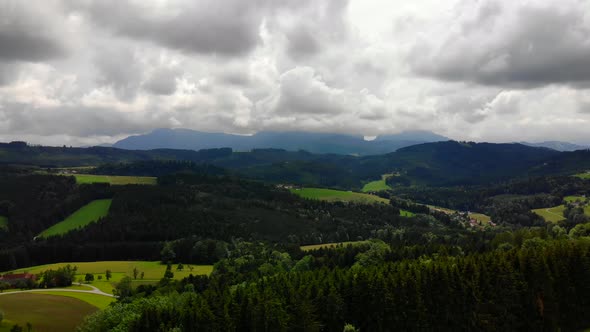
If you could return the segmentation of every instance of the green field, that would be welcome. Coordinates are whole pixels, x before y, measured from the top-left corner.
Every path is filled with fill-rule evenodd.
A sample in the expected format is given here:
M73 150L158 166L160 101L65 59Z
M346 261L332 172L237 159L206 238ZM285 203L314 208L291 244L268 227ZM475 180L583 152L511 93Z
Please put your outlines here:
M132 184L151 185L155 185L157 182L157 178L155 177L128 176L118 176L102 175L80 174L75 174L76 182L79 184L102 183L108 183L112 185L123 185Z
M0 216L0 230L3 229L8 229L8 218L4 216Z
M0 325L0 332L10 331L11 326L16 323L25 328L27 322L32 324L34 331L75 331L77 326L81 323L84 317L97 311L97 307L75 298L62 296L32 293L19 293L17 294L9 294L0 296L0 308L5 314L5 320L9 321Z
M375 192L387 190L392 188L390 186L386 184L386 179L394 175L390 174L383 174L381 180L379 180L370 182L364 185L362 189L363 192Z
M366 204L371 204L380 203L389 204L389 200L375 195L355 192L320 188L303 188L299 189L295 188L296 189L290 189L291 192L301 197L309 199L313 199L332 202L340 201L341 202L352 202ZM402 216L409 217L414 216L414 213L400 209L400 215Z
M565 198L564 196L564 201L568 202L575 202L577 201L582 202L586 201L587 198L583 196L566 196Z
M559 205L559 206L548 208L534 209L533 212L539 215L545 219L545 221L555 223L553 222L558 222L565 219L563 216L563 211L565 210L565 206L563 205Z
M469 213L469 217L474 219L483 223L489 223L491 220L492 219L488 216L484 214L478 213Z
M43 294L59 296L63 296L77 299L83 301L96 307L102 310L103 309L109 306L112 302L116 301L116 298L98 294L88 293L75 292L59 291L52 291L48 290L43 292L35 292L35 294Z
M85 226L107 215L112 201L111 199L102 199L100 200L96 200L84 206L62 221L52 226L39 234L39 237L47 238L52 236L64 234L68 232Z
M327 243L323 244L309 245L302 246L299 248L303 251L307 251L314 250L322 248L332 248L338 246L346 247L348 245L357 245L366 243L369 241L346 241L348 242Z
M574 176L584 179L590 179L590 172L584 172L586 173L582 173L574 175Z
M160 280L163 276L167 265L163 265L156 261L100 261L98 262L83 262L61 263L50 264L37 266L11 271L13 273L20 273L25 272L36 274L46 270L59 268L69 264L78 268L76 278L78 280L83 279L86 273L91 273L95 275L95 280L91 284L104 292L112 294L114 284L126 276L133 277L133 269L136 268L140 273L144 271L144 278L140 280L140 276L134 281L134 285L150 283L154 283ZM176 271L176 265L173 266L174 279L181 279L187 277L191 274L196 275L209 275L213 269L213 265L185 265L183 271ZM112 278L107 282L105 273L108 268L112 273ZM98 276L102 276L102 280L98 280ZM189 266L193 268L191 272Z
M362 203L383 203L388 204L389 200L373 195L362 193L358 193L350 191L345 191L320 188L303 188L299 189L291 189L291 192L304 198L310 199L314 199L333 202L338 201Z

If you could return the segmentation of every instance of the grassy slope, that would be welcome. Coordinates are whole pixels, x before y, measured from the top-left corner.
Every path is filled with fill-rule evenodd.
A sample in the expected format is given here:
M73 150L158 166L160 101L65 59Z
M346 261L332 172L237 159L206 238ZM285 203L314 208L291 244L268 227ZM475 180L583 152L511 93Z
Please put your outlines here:
M375 192L387 190L392 188L390 186L386 184L386 179L393 175L391 174L383 174L381 180L375 181L370 182L364 185L362 189L363 192Z
M582 173L574 175L574 176L584 179L590 179L590 172L585 172L587 173Z
M303 251L308 251L323 248L329 248L338 246L342 246L344 247L348 245L357 245L362 244L368 242L366 241L346 241L348 242L327 243L323 244L309 245L302 246L299 248Z
M116 300L116 298L102 295L98 294L86 293L73 292L57 291L51 291L49 290L45 292L36 292L36 293L58 296L63 296L77 299L83 301L96 307L102 310L107 307Z
M100 200L95 200L81 208L64 220L50 227L38 235L41 237L47 237L64 234L77 228L83 227L91 223L96 221L100 218L106 216L110 207L112 200L110 199L104 199Z
M300 189L291 189L291 192L304 198L313 199L323 200L328 201L339 201L363 203L383 203L388 204L389 200L373 195L348 191L344 191L320 188L304 188Z
M7 229L8 227L8 221L7 217L3 216L0 216L0 229Z
M86 273L91 273L95 275L95 280L91 284L104 292L112 294L114 283L118 282L125 276L133 277L133 269L137 268L140 272L144 272L144 278L142 281L138 275L138 279L133 284L150 283L158 281L163 277L166 267L158 262L142 261L102 261L98 262L83 262L59 263L43 265L20 269L11 272L17 273L26 271L30 273L36 274L49 269L56 269L69 264L78 268L76 279L83 279ZM181 279L190 275L209 275L213 269L213 265L191 265L194 271L190 272L189 265L185 265L184 271L177 271L175 266L173 266L174 279ZM105 273L108 268L112 273L112 278L107 282ZM102 280L98 280L98 276L102 276Z
M20 293L0 296L0 308L5 314L6 319L25 327L27 322L31 323L35 331L75 331L76 327L81 323L84 317L98 310L98 308L83 301L70 297L31 293ZM0 325L0 332L9 331L11 327L7 324Z
M531 211L537 214L544 218L547 222L557 222L565 219L563 216L563 211L565 210L565 206L563 205L559 205L559 206L548 208L535 209Z
M76 174L75 176L77 184L102 183L109 183L112 185L141 184L148 185L155 185L157 181L156 177L127 176L118 176L102 175L80 174Z
M337 201L361 203L366 204L371 204L380 203L389 204L389 200L374 195L354 192L320 188L303 188L299 189L290 189L291 192L303 198L321 200L333 202ZM400 209L400 215L406 217L414 216L414 213Z

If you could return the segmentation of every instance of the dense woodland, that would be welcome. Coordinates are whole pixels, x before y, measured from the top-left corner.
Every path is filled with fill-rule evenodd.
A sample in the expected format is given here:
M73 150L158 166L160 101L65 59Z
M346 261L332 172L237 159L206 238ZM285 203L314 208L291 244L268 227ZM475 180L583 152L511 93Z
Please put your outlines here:
M583 208L573 203L565 204L564 221L550 224L530 210L563 204L565 195L590 196L590 181L562 174L564 168L547 175L538 169L538 162L565 156L554 151L511 145L505 147L469 143L448 142L405 148L391 155L362 157L322 155L269 149L238 153L223 149L196 151L165 150L137 152L98 148L99 155L87 149L29 147L18 143L2 149L25 150L35 156L28 165L0 165L0 215L8 218L8 229L0 229L0 271L47 263L108 260L160 260L164 264L215 264L211 276L194 276L178 281L171 280L171 268L157 285L143 285L133 289L125 280L115 289L120 298L115 305L88 318L80 331L342 331L347 323L363 331L424 330L494 331L499 330L577 330L590 327L590 319L583 314L590 310L590 222ZM307 200L291 194L284 185L317 185L326 187L354 189L384 173L396 173L387 180L392 189L378 193L390 204L364 204ZM35 236L91 201L103 198L113 198L107 216L85 227L57 236L42 239ZM156 185L79 184L64 172L158 177ZM39 160L74 160L74 151L89 160L109 161L94 168L58 169L39 166ZM494 224L471 227L457 220L456 215L468 216L461 211L474 211L490 215ZM351 245L302 252L301 245L351 241ZM500 169L494 168L519 154L519 161ZM455 214L434 209L427 205L459 210ZM50 284L55 279L50 273L39 280ZM585 158L583 153L566 155L570 160ZM474 181L475 175L487 169L489 174ZM464 161L451 176L457 158ZM400 210L414 212L411 217L400 216Z

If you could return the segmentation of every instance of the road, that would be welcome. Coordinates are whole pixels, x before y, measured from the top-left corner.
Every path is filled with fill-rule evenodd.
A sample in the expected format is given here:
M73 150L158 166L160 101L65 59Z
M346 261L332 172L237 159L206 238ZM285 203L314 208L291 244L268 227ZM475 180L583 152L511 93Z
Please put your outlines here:
M94 294L111 297L115 297L113 294L106 293L95 287L91 285L86 285L86 284L82 286L90 287L92 290L83 290L63 288L38 289L25 290L19 291L12 291L8 292L0 293L0 296L5 295L32 292L49 292L58 291L85 293ZM79 284L74 282L74 285L81 285Z

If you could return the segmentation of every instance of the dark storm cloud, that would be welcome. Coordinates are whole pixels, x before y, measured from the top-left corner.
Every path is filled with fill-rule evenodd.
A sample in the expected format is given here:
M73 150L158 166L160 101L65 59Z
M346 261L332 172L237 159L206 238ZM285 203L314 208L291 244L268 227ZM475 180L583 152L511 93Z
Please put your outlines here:
M72 6L86 14L98 25L121 35L136 39L147 40L166 47L190 53L233 55L238 55L246 53L253 49L260 41L259 34L259 27L262 22L266 1L260 0L245 1L239 0L224 1L210 0L188 1L174 9L150 7L149 3L140 4L117 0L92 1L83 5L76 1L71 1Z
M98 52L95 57L95 63L96 67L99 71L97 79L97 83L103 85L111 87L119 99L124 100L131 100L135 98L142 78L141 67L135 57L134 51L126 47L119 47L116 45L112 45Z
M511 22L495 19L500 17L502 9L497 6L482 6L475 20L465 22L462 29L450 34L439 48L422 43L415 48L410 60L414 71L420 74L450 81L469 81L487 85L505 85L529 88L552 84L586 85L590 80L590 31L585 12L578 8L520 7Z
M56 21L60 19L59 17L50 17L41 11L26 5L25 1L20 2L16 1L5 1L0 4L0 61L6 62L23 61L27 61L36 62L61 57L66 54L66 48L62 42L61 37L54 27Z

